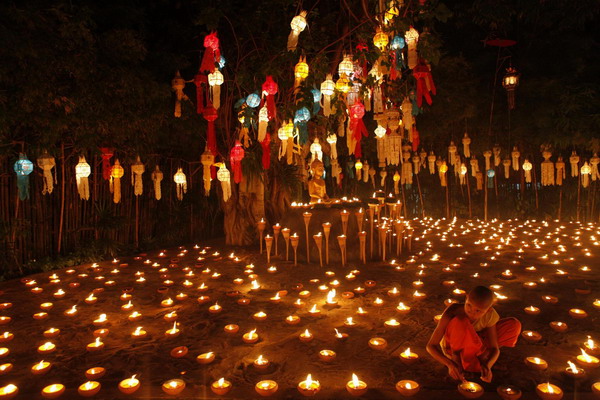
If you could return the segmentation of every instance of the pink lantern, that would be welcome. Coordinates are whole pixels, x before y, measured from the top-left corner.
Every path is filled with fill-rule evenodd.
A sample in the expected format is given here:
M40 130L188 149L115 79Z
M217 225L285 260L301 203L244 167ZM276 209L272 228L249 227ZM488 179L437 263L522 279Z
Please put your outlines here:
M234 174L234 183L240 183L243 177L242 174L241 162L244 157L245 153L240 141L238 139L230 152L230 160L231 164Z
M278 84L273 80L272 76L267 76L265 81L262 85L262 90L264 94L266 94L267 107L269 120L276 118L276 109L274 97L275 94L278 93Z
M365 108L361 101L359 100L350 107L350 128L353 133L353 137L356 141L356 146L354 152L356 158L362 158L361 144L361 140L362 136L366 137L368 136L368 132L364 123L362 119L365 113Z

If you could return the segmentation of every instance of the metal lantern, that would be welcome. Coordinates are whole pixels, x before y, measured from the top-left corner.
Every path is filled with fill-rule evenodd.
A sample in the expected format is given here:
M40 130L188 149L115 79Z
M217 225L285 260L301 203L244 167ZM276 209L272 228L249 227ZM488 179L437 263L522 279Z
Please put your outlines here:
M507 92L508 102L509 109L511 110L515 108L515 95L514 93L516 88L519 84L519 75L517 71L514 67L508 67L502 81L502 85Z

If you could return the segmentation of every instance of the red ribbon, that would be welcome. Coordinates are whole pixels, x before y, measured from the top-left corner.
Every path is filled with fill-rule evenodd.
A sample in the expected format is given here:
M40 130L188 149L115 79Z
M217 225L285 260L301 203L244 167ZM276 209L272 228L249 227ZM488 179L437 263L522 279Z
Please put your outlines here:
M415 77L417 84L417 104L420 108L422 104L422 99L424 96L426 101L430 106L432 103L432 99L430 93L436 95L436 89L434 84L429 66L421 59L419 63L413 70L413 76Z
M109 180L111 175L111 171L110 158L112 158L114 154L113 149L105 147L101 148L100 148L102 160L103 173L103 177L105 180Z
M276 118L276 108L275 103L274 96L278 91L278 84L273 80L272 76L267 76L265 81L262 85L262 91L267 94L266 99L268 115L269 120Z
M365 113L365 109L363 104L358 100L355 104L351 106L350 111L350 128L353 133L353 138L356 140L356 144L354 152L356 158L362 158L361 140L362 136L366 137L368 136L368 132L364 123L362 119Z
M262 163L263 169L268 170L270 166L271 155L270 144L270 135L271 134L267 133L264 140L260 142L262 149Z

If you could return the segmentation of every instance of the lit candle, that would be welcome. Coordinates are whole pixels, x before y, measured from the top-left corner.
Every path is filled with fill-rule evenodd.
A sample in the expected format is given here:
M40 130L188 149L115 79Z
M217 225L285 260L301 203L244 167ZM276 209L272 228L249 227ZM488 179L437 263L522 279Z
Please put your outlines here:
M371 338L368 343L370 348L380 351L384 350L387 346L387 342L386 340L382 338L377 337L375 338Z
M582 367L587 368L597 368L600 364L600 360L596 357L590 355L586 353L584 349L579 349L581 350L581 354L577 356L577 361Z
M14 336L15 335L10 332L7 331L0 335L0 343L3 343L11 341L14 337Z
M402 380L396 383L396 389L402 396L406 397L410 397L413 396L418 393L420 389L420 385L416 382L411 380Z
M398 297L400 295L400 291L395 287L393 288L387 292L388 296L393 297Z
M105 337L109 334L109 330L107 329L98 329L93 332L93 336L96 337L104 338Z
M301 319L297 316L295 315L291 315L287 317L286 318L285 320L288 325L295 325L299 323Z
M99 382L95 381L87 381L79 386L78 388L78 392L81 396L86 397L91 397L95 395L99 392L101 388L101 384Z
M165 332L165 336L168 338L174 338L180 335L180 331L177 327L177 323L176 320L173 324L172 328L168 330Z
M46 373L51 369L52 365L51 363L43 360L38 363L34 364L31 368L31 373L35 375L42 375Z
M209 313L214 314L218 314L222 311L222 307L217 303L214 303L216 304L210 306L209 309Z
M600 348L590 336L587 336L587 341L584 342L584 345L586 352L592 355L600 355Z
M522 394L521 390L513 386L509 385L501 385L497 387L497 392L502 399L505 400L517 400L521 398Z
M587 317L588 315L586 311L581 309L573 308L569 310L569 314L572 318L577 319L583 319Z
M566 323L558 321L553 321L549 324L552 329L557 332L564 332L568 329L568 325Z
M563 396L563 392L561 388L555 385L548 383L544 383L536 386L536 394L543 400L560 400Z
M253 314L253 319L256 321L261 322L266 320L267 318L267 314L262 311L256 312L258 313Z
M212 352L206 352L208 353L203 353L197 356L196 361L200 364L209 364L213 362L215 358L215 354Z
M270 365L270 361L262 356L263 355L259 355L259 356L253 363L254 367L259 370L263 370L265 369Z
M399 326L401 324L395 319L389 319L384 322L384 326L390 328L394 328Z
M106 369L102 367L94 367L87 370L86 370L85 374L86 378L91 380L98 379L104 376Z
M106 314L100 314L100 315L97 319L93 321L94 326L102 326L106 324L108 320Z
M38 353L43 354L47 354L51 353L55 351L56 347L52 342L46 342L38 347Z
M243 334L243 341L248 344L252 344L257 342L259 338L258 334L256 333L256 329L254 329L251 331Z
M13 366L13 364L11 363L5 363L0 365L0 375L4 375L8 373L12 370Z
M411 309L408 305L407 307L403 302L400 302L396 308L396 309L399 313L403 315L409 313Z
M418 354L411 352L409 347L403 352L399 354L400 358L403 362L407 364L411 364L418 360L419 357Z
M162 388L163 392L170 395L177 395L179 394L185 389L186 385L184 381L180 379L172 379L163 383Z
M483 389L478 383L465 381L458 385L458 390L461 395L466 398L476 398L481 397L484 393Z
M336 354L334 351L326 349L319 351L319 359L325 362L331 362L336 359Z
M530 368L534 370L545 370L549 367L546 361L538 357L526 357L525 362L526 365Z
M366 393L366 392L368 388L366 383L362 381L359 380L357 376L353 372L352 376L352 380L348 381L346 385L346 390L353 396L357 396L355 397L361 396Z
M224 327L224 332L228 334L232 335L236 334L239 330L239 326L235 324L229 324Z
M260 396L267 397L272 395L276 393L278 389L278 385L275 381L271 380L262 380L264 381L259 381L255 386L255 390Z
M345 333L341 333L336 329L334 327L335 333L336 331L335 336L338 341L345 341L348 337L349 335Z
M172 349L170 353L170 356L174 358L181 358L186 356L189 350L186 346L177 346Z
M534 331L527 330L522 332L521 336L527 341L531 343L533 343L537 342L541 340L542 336L541 334L535 331Z
M139 339L145 338L147 336L147 332L140 327L137 327L134 332L131 333L132 338Z
M308 374L306 380L300 382L297 387L299 392L304 396L309 397L316 395L320 390L320 385L319 381L313 380L310 373Z
M225 380L223 377L216 381L211 384L211 389L213 393L217 395L222 395L220 396L227 394L230 390L232 386L231 382Z
M86 346L87 351L91 352L101 350L104 348L104 344L105 343L101 342L100 337L96 337L96 339L94 342L90 343Z
M316 316L320 316L321 314L321 312L317 307L315 303L312 308L308 311L311 315Z
M565 369L565 373L570 376L576 379L581 379L585 376L585 372L582 368L578 368L575 364L570 361L567 361L568 365L569 366Z
M13 384L8 384L8 385L1 387L0 388L0 399L10 399L14 397L18 394L18 387Z
M42 397L49 399L52 399L60 397L64 392L66 387L62 384L58 383L59 384L52 384L45 387L41 390Z
M299 337L300 341L305 342L309 342L313 340L314 337L307 329L299 335Z

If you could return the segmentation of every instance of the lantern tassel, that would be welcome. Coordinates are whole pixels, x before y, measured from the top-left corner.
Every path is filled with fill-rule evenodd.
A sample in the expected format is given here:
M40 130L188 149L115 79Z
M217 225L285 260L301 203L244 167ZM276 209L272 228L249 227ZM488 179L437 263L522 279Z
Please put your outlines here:
M90 195L89 186L89 181L88 177L78 177L76 178L78 193L79 195L81 200L89 200Z
M152 174L152 178L153 182L155 198L156 200L160 200L162 196L161 183L163 179L163 174L158 165L156 165L155 170Z
M121 179L119 178L113 178L114 181L113 186L113 201L116 205L120 202L121 198Z

